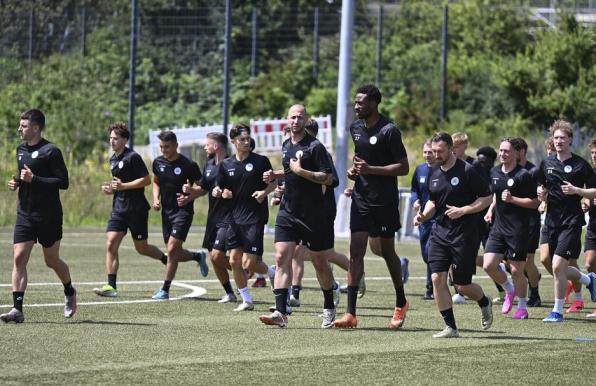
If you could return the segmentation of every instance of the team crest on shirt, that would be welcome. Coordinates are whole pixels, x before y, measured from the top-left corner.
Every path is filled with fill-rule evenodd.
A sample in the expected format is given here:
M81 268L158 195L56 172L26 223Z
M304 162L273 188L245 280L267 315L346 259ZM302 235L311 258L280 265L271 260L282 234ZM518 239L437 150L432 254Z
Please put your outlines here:
M571 173L572 169L572 166L570 165L566 165L564 168L565 173Z
M373 136L369 138L369 141L371 145L375 145L377 143L378 139L376 136Z
M122 162L121 160L118 164L118 166L121 170L123 168L124 164L123 160Z
M459 183L459 178L457 177L453 177L450 182L452 186L457 186Z
M245 170L249 172L253 170L254 167L252 163L249 163L245 165Z
M211 173L211 172L209 169L206 173L206 176L209 177Z
M36 159L38 157L39 153L37 150L32 153L31 154L31 158Z
M507 181L507 186L512 187L514 184L514 179L510 178Z
M295 155L297 159L301 159L302 158L304 154L302 150L298 150Z
M176 167L174 170L175 175L180 175L182 171L180 167Z

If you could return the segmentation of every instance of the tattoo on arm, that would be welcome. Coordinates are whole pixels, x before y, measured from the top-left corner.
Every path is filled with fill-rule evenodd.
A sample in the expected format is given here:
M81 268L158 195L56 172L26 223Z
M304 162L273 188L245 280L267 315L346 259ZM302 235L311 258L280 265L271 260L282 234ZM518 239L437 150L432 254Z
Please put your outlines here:
M311 180L318 183L324 183L328 180L329 174L322 172L311 172L313 171L309 172Z

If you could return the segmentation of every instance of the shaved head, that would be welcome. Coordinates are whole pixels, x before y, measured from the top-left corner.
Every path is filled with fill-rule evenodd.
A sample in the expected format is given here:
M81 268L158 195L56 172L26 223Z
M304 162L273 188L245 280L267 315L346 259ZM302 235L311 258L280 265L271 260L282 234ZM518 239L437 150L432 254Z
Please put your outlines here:
M289 118L292 114L293 113L301 112L302 114L306 116L307 114L306 108L304 105L300 104L295 104L290 107L288 111L288 116Z
M304 105L300 104L295 104L290 107L288 113L287 120L288 118L288 124L292 133L296 134L297 133L302 133L306 124L308 119L306 109Z

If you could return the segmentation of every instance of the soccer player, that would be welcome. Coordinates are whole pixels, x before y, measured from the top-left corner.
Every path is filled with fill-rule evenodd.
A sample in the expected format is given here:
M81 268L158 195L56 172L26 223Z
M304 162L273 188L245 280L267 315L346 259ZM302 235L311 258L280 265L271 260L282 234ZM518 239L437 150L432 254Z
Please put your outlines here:
M414 212L418 212L423 209L429 198L429 177L435 162L430 139L424 142L423 147L423 157L425 162L417 166L413 175L411 185L411 197L410 199ZM423 297L424 300L434 300L431 272L428 262L428 249L431 231L434 222L434 218L429 218L418 226L420 246L423 260L427 268L426 287L426 291Z
M539 199L547 201L548 210L545 218L546 234L555 282L555 303L552 311L543 321L549 323L556 323L563 322L563 309L565 289L568 279L574 282L579 281L588 287L593 301L596 301L596 274L592 273L585 275L576 268L570 265L569 260L578 258L581 248L581 237L582 227L585 223L584 216L581 206L581 196L584 192L583 187L591 188L596 187L596 176L587 161L571 152L572 131L571 124L563 120L559 120L554 122L550 129L550 133L553 138L556 154L543 160L537 172L537 178L539 185L537 191Z
M342 318L335 322L335 328L357 328L356 306L359 282L364 272L364 257L369 237L379 239L381 252L391 276L396 295L394 312L389 324L390 329L402 328L409 305L406 299L402 278L401 263L394 247L395 232L400 228L398 201L397 176L407 175L409 170L408 158L401 137L401 133L395 124L386 117L380 114L378 110L382 97L378 88L372 85L367 85L357 88L355 100L355 111L359 119L352 123L350 130L355 147L354 165L348 170L348 177L355 181L352 197L350 220L350 263L348 277L348 298L347 311Z
M286 327L288 322L287 297L292 274L292 258L298 242L302 242L309 250L324 299L322 328L332 328L336 313L333 296L334 277L328 259L333 252L334 240L333 217L326 204L323 188L332 182L332 167L324 145L304 130L308 118L305 106L297 104L289 107L288 116L291 137L282 144L285 190L276 220L275 231L276 270L274 279L275 309L270 315L261 315L259 319L265 324ZM263 179L273 184L276 177L275 173L271 170L263 174Z
M153 161L152 170L154 175L152 192L153 196L152 209L161 210L163 238L167 248L168 256L164 282L161 288L156 291L152 298L158 300L164 300L169 299L169 290L176 273L179 262L195 261L199 264L201 276L206 277L209 270L206 260L206 255L204 251L192 252L182 247L186 239L191 226L194 213L194 200L182 192L183 185L198 182L201 177L201 173L196 163L178 152L178 146L176 134L171 131L163 131L158 136L160 141L159 146L162 154Z
M536 196L535 182L531 174L523 167L517 163L518 153L514 146L514 138L506 138L501 141L499 149L499 156L501 165L494 167L490 172L493 196L493 201L484 218L487 222L492 224L485 250L483 266L488 275L506 291L501 312L506 315L511 311L515 296L518 296L518 307L512 319L528 319L527 302L527 280L524 274L527 255L527 243L529 232L529 210L534 210L539 206L539 201ZM499 265L506 255L510 263L513 284L507 277L506 273L499 269Z
M491 300L486 296L479 285L472 283L472 278L475 273L479 238L476 214L491 204L491 197L488 185L473 166L455 157L452 150L453 143L451 136L447 133L442 132L434 135L431 140L436 162L439 167L435 168L430 176L430 197L421 213L416 214L413 225L418 225L435 214L435 219L429 249L429 263L431 267L433 281L435 301L446 325L443 331L433 335L434 338L444 338L459 337L452 306L452 302L447 283L448 270L452 270L453 282L461 294L478 302L481 312L481 326L483 330L490 328L493 320Z
M462 132L456 132L451 135L453 143L452 150L456 158L460 159L470 164L473 164L475 160L474 158L465 154L467 148L469 144L469 138L466 133ZM496 153L495 156L496 159Z
M69 183L68 172L60 149L55 145L41 136L45 127L45 117L42 111L30 108L21 115L18 131L23 142L17 148L17 157L18 177L13 175L7 184L9 189L13 191L18 190L17 216L13 235L13 263L12 280L13 308L7 313L0 315L0 319L4 322L24 323L23 301L28 279L27 266L33 246L38 241L41 245L46 265L54 270L64 287L65 303L64 318L72 318L77 311L76 292L73 286L68 265L59 257L60 241L62 237L62 208L60 200L59 190L68 188Z
M138 253L161 261L165 266L168 257L155 246L148 243L148 215L150 207L144 195L144 187L151 183L150 176L141 156L126 146L130 135L127 124L123 122L116 122L109 125L107 130L111 147L114 153L110 158L109 162L112 175L112 181L103 185L101 190L107 195L113 195L111 215L107 225L106 234L106 267L108 283L100 288L92 289L98 296L117 297L117 274L119 267L119 248L126 233L130 229L134 246Z
M190 200L208 194L209 206L206 227L202 247L209 251L213 269L225 292L219 303L236 302L237 298L232 288L228 271L232 269L226 254L226 248L225 244L229 219L230 205L231 201L215 197L210 193L216 186L219 166L227 156L227 147L228 141L227 136L221 133L212 132L207 134L204 149L207 155L207 161L203 169L202 175L198 185L187 184L183 185L183 193L188 194Z
M247 283L246 270L257 273L266 274L268 266L260 258L263 253L263 247L264 227L268 219L267 195L275 189L275 183L265 184L262 177L265 172L271 169L271 164L268 158L251 151L250 142L250 128L242 124L236 124L230 131L229 136L236 150L236 155L227 158L220 164L217 179L217 186L214 190L214 195L230 201L230 207L229 222L226 239L226 247L229 252L230 263L236 284L243 301L234 311L248 311L253 310L254 306Z
M589 211L589 222L585 238L584 251L586 260L585 263L587 272L596 272L596 199L591 200L587 199L582 203L585 204L585 210ZM595 174L596 172L596 137L591 140L589 147L591 154L591 158ZM586 316L588 318L596 318L596 307L594 311Z
M539 307L541 304L541 299L539 293L539 283L541 276L534 262L535 251L537 250L539 243L541 220L540 212L537 210L530 210L529 227L530 231L527 244L528 246L525 270L529 286L529 296L527 304L528 307ZM536 166L527 159L527 152L528 146L526 142L523 138L519 137L513 140L513 144L518 154L518 164L531 173L535 186L536 184L535 177Z

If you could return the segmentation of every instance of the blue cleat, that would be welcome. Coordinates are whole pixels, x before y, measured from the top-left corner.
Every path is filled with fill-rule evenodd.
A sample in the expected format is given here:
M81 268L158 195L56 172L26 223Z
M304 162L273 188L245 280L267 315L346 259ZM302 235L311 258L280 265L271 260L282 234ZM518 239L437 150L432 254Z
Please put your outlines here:
M543 318L543 322L548 323L560 323L564 321L563 315L559 313L552 311L544 320Z
M209 272L209 267L207 263L207 257L205 252L203 251L198 251L196 252L195 253L195 258L199 264L200 272L203 277L207 276Z
M400 259L402 278L402 283L404 284L408 282L409 278L409 261L407 257L401 257Z
M587 274L590 278L590 283L587 287L590 292L590 294L592 302L596 302L596 273L592 272L590 272Z
M152 299L157 300L168 300L169 298L169 292L166 291L161 288L152 296Z

